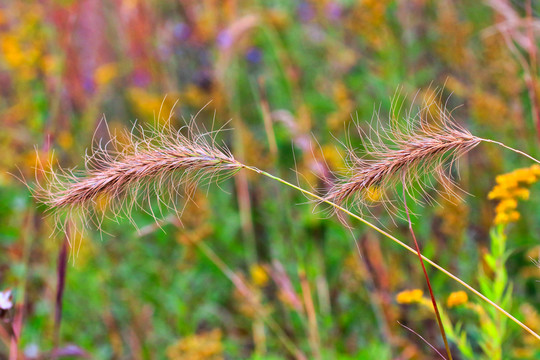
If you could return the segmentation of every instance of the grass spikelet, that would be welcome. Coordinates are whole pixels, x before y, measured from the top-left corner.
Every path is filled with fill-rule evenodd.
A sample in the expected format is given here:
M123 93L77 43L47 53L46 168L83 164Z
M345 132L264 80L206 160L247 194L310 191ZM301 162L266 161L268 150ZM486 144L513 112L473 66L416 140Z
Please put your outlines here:
M455 183L451 176L451 170L455 161L479 144L483 140L472 134L453 120L450 113L432 98L428 100L415 116L408 116L401 124L397 117L392 117L388 126L383 127L377 117L378 126L372 127L367 135L357 126L358 130L364 141L365 153L360 157L355 150L348 146L348 172L327 192L326 199L339 203L351 202L361 210L365 206L381 201L386 206L392 203L388 192L400 197L397 187L398 183L403 183L408 193L421 202L420 196L430 197L425 188L436 189L435 178L441 185L445 194L457 195ZM380 194L376 200L372 195L374 191ZM391 108L395 109L396 101ZM416 183L419 187L415 188Z
M67 214L66 219L73 218L75 214L86 226L90 220L97 220L100 227L102 218L88 215L111 213L113 218L118 218L122 212L129 218L132 210L136 206L149 213L157 219L152 209L152 205L156 199L160 212L163 206L177 210L175 204L178 197L188 197L202 180L216 180L235 173L241 166L224 146L217 146L215 138L217 132L201 132L193 120L189 124L176 131L168 125L154 130L139 130L125 133L124 140L114 137L105 144L100 143L86 158L84 171L70 170L60 170L48 173L46 185L38 188L37 197L54 211L55 215Z

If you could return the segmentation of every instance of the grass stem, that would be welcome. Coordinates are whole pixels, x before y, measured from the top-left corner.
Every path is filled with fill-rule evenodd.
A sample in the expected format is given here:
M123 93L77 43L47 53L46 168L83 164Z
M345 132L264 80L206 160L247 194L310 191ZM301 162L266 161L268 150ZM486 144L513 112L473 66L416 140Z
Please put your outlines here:
M288 182L285 180L252 166L242 165L242 168L249 170L279 182L303 193L311 197L329 205L343 212L359 221L393 241L413 254L417 254L417 251L387 232L366 220L343 207L298 186ZM495 308L501 313L537 339L540 340L540 335L527 326L480 292L464 281L433 261L421 254L423 260L432 266L457 282Z
M540 164L540 160L537 159L531 156L526 153L508 146L503 143L493 140L487 139L483 139L482 137L481 141L482 141L495 144L503 147L507 149L517 153L528 158L533 161Z

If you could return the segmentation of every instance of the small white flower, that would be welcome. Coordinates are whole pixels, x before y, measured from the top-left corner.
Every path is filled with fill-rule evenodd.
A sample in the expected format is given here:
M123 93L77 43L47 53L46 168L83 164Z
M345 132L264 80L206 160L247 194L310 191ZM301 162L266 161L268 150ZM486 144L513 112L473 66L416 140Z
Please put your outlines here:
M11 298L12 293L11 289L9 289L2 292L0 292L0 309L3 310L10 310L13 305Z

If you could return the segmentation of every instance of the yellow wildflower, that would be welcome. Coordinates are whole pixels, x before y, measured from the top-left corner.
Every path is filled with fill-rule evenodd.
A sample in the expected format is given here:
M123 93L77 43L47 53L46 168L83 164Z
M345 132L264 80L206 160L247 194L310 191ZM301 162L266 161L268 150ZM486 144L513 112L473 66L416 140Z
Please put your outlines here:
M536 177L534 173L530 168L525 168L527 169L518 169L514 172L514 176L517 182L524 182L528 184L532 184L536 181Z
M423 291L419 289L414 289L412 290L405 290L397 294L396 299L397 302L401 304L410 304L420 302L423 296Z
M331 170L335 171L338 170L344 170L345 166L344 161L340 153L335 146L329 145L322 145L321 149L324 160Z
M516 209L517 207L517 201L514 199L503 199L497 206L497 212L501 212L512 209Z
M523 200L528 200L530 196L530 191L527 189L523 188L519 188L512 192L513 196L520 198Z
M540 179L540 166L536 164L527 168L517 169L509 173L500 175L496 177L496 186L492 189L488 195L488 199L493 200L498 200L499 202L496 208L496 215L494 221L495 224L506 224L517 221L520 217L517 207L517 199L528 200L530 196L529 186Z
M508 216L510 222L514 222L520 219L520 213L516 211L513 211L509 213Z
M497 186L488 193L488 199L490 200L497 199L501 199L511 196L506 188L499 187Z
M503 213L500 213L496 214L494 221L495 224L505 224L511 222L509 221L509 217L507 214Z
M250 266L250 273L253 284L258 287L264 287L268 282L269 278L267 273L263 266L258 264L257 264Z
M173 115L173 111L176 105L176 99L179 99L178 94L173 93L166 97L148 92L144 89L136 87L128 89L128 96L138 114L146 119L156 119L161 123L168 121L169 117Z
M468 297L465 291L458 291L456 292L452 292L449 296L447 300L447 306L450 308L461 305L466 304L468 301Z

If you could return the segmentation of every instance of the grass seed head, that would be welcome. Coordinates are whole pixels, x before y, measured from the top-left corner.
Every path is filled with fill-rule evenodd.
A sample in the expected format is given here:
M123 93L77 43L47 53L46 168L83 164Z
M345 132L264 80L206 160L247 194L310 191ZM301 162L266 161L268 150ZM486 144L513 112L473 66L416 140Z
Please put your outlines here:
M365 153L359 156L355 150L348 146L348 159L349 169L332 187L326 195L326 199L339 203L349 202L356 206L359 210L374 203L382 202L388 209L393 210L398 207L392 205L393 201L388 194L393 192L399 199L398 183L402 183L415 200L421 201L420 197L429 198L426 188L435 189L451 195L460 196L456 192L456 185L451 176L451 170L456 160L480 143L481 139L473 135L453 120L450 113L432 98L413 116L406 116L405 120L400 122L399 117L392 117L388 126L384 128L377 117L377 125L371 128L367 135L358 127L359 132L364 141ZM437 188L434 178L442 185L442 190ZM373 200L374 190L380 195ZM415 188L415 184L420 186Z
M109 213L115 220L123 213L129 217L134 207L138 207L157 218L152 209L154 199L158 201L160 212L163 207L176 210L176 198L184 196L189 198L196 187L205 179L209 181L219 179L232 174L240 169L241 165L226 148L218 145L215 139L217 132L200 132L193 120L191 123L179 130L174 130L168 124L156 130L142 130L128 132L122 141L114 137L106 144L99 143L86 158L86 166L84 171L64 170L51 171L47 173L45 184L37 187L36 196L44 203L61 219L63 213L67 219L77 215L86 224L92 220L98 220L97 226L101 225L101 220L94 215L100 213L104 216Z

